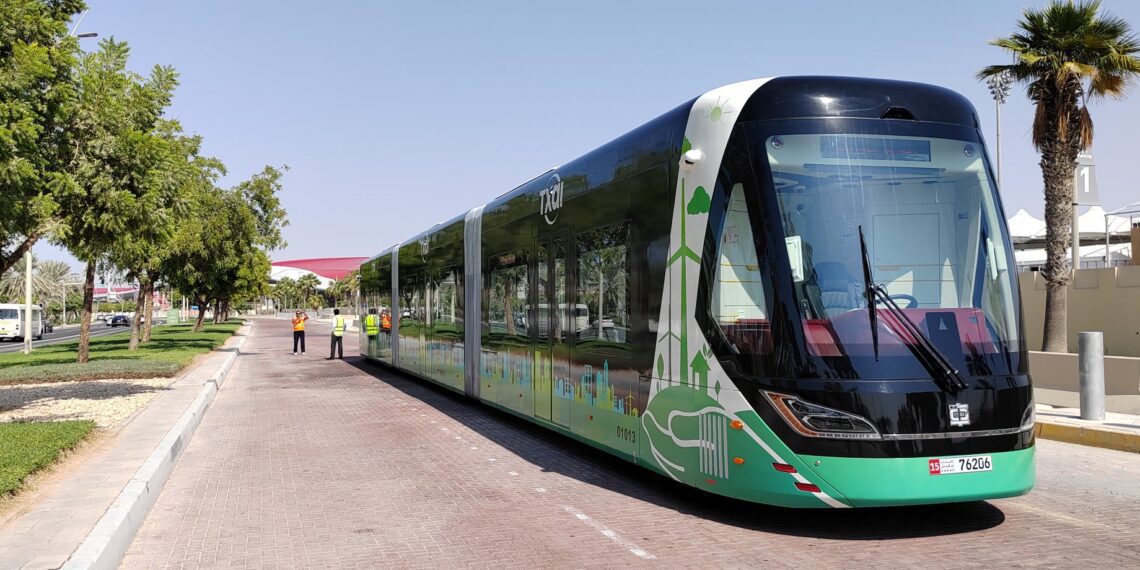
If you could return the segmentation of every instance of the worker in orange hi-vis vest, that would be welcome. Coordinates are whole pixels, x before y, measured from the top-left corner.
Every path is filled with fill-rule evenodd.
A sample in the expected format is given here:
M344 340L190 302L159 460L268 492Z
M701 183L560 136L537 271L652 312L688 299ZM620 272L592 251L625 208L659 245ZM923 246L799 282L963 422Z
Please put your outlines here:
M300 345L300 354L305 355L305 323L309 318L307 314L301 310L297 310L292 320L293 330L293 355L297 355L298 341Z

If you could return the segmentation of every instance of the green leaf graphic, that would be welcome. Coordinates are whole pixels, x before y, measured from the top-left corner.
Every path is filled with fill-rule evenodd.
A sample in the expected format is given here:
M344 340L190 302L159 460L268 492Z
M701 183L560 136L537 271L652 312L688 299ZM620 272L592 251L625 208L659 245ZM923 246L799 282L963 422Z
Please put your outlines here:
M691 150L692 146L691 143L688 138L684 138L683 141L681 149L681 153L683 154L688 151Z
M711 200L708 194L702 186L697 186L694 192L694 194L687 207L688 214L695 215L709 212L711 205Z
M657 366L658 378L664 378L664 369L665 365L662 355L658 355Z

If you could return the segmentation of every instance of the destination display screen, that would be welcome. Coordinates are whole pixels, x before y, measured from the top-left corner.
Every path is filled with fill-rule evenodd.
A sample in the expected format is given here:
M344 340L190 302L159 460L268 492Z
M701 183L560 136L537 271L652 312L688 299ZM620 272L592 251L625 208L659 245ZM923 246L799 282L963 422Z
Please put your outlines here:
M820 153L822 158L858 160L871 160L917 162L931 162L931 146L928 140L834 136L820 136Z

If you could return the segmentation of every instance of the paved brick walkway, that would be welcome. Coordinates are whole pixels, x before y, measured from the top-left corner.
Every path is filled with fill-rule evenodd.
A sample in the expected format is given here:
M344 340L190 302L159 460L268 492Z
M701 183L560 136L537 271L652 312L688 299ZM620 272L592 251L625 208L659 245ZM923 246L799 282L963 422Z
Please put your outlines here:
M903 509L832 511L790 511L724 500L692 491L531 425L359 360L324 361L328 327L313 327L308 357L290 357L287 322L258 320L228 382L222 388L124 561L124 567L514 567L713 566L840 567L921 565L925 568L1053 566L1140 567L1140 485L1140 455L1040 441L1038 489L1026 497L992 502ZM346 342L346 354L356 350L354 337Z
M224 361L226 353L234 350L236 339L228 342L227 348L206 356L194 367L159 390L159 395L129 423L110 432L103 448L80 465L68 467L69 473L55 484L33 491L25 511L12 514L9 520L0 525L0 570L58 568L65 563L177 420L200 393L203 385Z

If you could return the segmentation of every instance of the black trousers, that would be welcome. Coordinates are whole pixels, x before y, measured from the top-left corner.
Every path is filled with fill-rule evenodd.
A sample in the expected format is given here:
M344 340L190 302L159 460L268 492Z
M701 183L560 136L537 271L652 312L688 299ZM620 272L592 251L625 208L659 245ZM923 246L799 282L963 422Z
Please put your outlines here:
M305 353L305 335L304 331L293 331L293 352L296 353L297 351L298 343L299 341L301 353Z
M331 335L330 355L330 359L334 357L334 352L337 358L343 358L343 340L342 336Z

